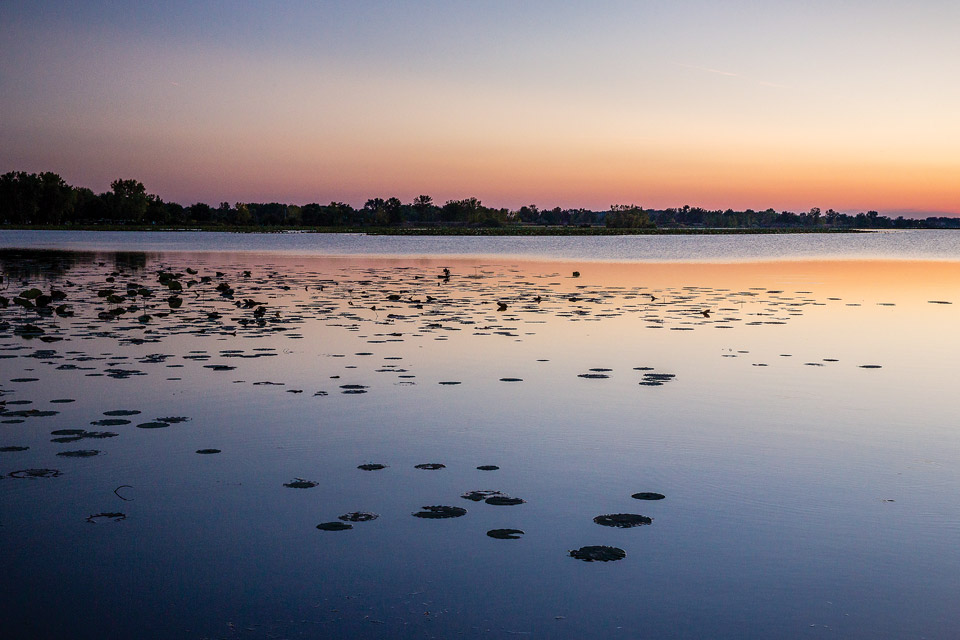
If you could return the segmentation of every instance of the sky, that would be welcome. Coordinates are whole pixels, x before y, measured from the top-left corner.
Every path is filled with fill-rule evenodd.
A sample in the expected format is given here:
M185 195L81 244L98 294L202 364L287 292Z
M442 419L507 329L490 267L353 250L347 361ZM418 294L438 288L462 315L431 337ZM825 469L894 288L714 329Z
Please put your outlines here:
M424 193L437 202L476 196L487 205L605 209L616 202L659 208L689 205L710 208L877 210L886 215L960 214L960 3L953 1L703 1L557 2L545 0L261 2L6 2L0 3L0 171L56 171L69 183L104 192L115 178L136 178L168 202L346 202L360 206L368 197L398 197L405 203Z

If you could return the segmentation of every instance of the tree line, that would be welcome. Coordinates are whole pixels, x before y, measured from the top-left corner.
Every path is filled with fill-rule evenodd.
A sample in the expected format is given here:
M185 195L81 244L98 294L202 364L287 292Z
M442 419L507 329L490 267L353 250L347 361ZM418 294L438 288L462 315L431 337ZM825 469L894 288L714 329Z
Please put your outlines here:
M930 217L923 220L900 217L893 219L871 211L851 215L817 208L799 213L769 209L758 211L711 210L688 206L659 210L645 209L636 205L614 204L606 211L555 208L542 209L532 204L515 209L486 207L476 197L436 204L429 195L420 195L408 204L395 197L368 199L360 209L342 202L299 204L222 202L216 207L200 202L187 206L162 200L159 196L149 193L141 182L133 179L119 179L112 182L109 191L98 194L87 188L71 186L55 173L10 172L0 176L0 223L10 225L42 226L59 225L171 226L358 229L376 227L418 227L599 226L628 229L668 228L807 228L841 229L864 228L960 228L960 218Z

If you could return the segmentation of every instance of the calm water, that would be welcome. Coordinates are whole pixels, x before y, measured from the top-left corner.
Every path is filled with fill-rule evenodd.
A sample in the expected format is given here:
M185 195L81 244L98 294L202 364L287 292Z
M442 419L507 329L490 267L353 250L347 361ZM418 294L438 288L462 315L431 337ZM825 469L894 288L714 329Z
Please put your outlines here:
M499 237L421 237L344 234L283 233L273 234L166 232L141 233L81 231L0 231L0 247L63 249L79 251L137 251L154 252L177 251L259 252L316 255L374 255L439 256L462 255L577 261L715 262L837 258L863 259L960 260L960 232L945 230L911 230L849 234L779 234L746 236L724 235L659 236Z
M31 288L63 291L73 317L8 306L0 311L0 447L27 449L0 451L0 605L5 637L365 638L534 637L766 638L770 637L951 638L960 624L955 598L960 551L960 448L953 384L959 355L960 255L949 232L829 236L463 239L183 234L83 234L80 241L19 232L0 237L3 246L71 248L71 252L0 251L7 299ZM617 547L627 556L612 562L582 562L568 552L590 544ZM460 497L473 490L496 490L526 502L504 507ZM652 517L650 524L618 529L593 522L604 513ZM315 528L354 511L379 515L342 532ZM426 520L411 515L435 504L466 509L462 517ZM488 530L522 529L520 540L492 539ZM636 492L662 492L662 501L634 500ZM388 465L377 472L357 469L368 462Z

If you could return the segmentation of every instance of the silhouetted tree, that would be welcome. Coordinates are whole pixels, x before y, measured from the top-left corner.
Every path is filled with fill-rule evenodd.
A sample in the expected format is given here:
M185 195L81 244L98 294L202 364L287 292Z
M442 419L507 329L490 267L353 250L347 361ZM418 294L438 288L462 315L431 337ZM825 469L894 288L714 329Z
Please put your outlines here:
M639 206L631 204L632 205L611 205L610 211L605 215L605 223L607 227L620 228L644 228L653 226L647 213L642 210Z

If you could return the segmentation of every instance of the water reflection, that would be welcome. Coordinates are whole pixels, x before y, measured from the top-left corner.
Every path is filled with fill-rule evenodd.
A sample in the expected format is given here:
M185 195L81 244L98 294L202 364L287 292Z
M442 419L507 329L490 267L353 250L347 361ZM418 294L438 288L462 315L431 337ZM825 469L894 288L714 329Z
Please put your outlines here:
M9 287L11 282L36 279L49 280L65 276L72 269L78 265L86 265L111 266L114 271L128 271L134 273L145 268L149 255L144 252L117 251L111 252L87 252L65 251L50 249L18 249L0 248L0 272L4 277L4 284Z
M586 264L535 262L465 258L426 259L177 253L109 258L91 254L2 259L6 271L28 261L8 296L32 287L62 290L74 314L66 317L12 304L0 310L0 538L3 549L0 605L13 637L100 637L106 619L119 636L380 637L512 634L576 638L643 628L652 637L795 636L815 630L857 637L947 636L960 620L951 603L959 528L960 445L950 387L959 347L948 339L957 323L960 262L858 261L774 262L755 264Z

